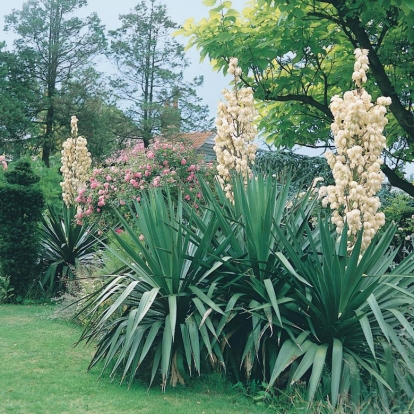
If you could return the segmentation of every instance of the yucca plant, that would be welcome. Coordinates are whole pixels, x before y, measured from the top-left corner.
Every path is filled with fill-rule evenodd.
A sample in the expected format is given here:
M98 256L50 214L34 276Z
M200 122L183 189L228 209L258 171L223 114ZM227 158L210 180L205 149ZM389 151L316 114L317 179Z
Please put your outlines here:
M289 375L288 385L303 380L308 386L308 397L311 402L320 384L328 395L333 406L350 395L356 405L360 402L366 388L374 387L380 395L386 408L388 404L386 396L401 390L411 399L414 395L414 376L413 351L414 331L411 325L414 301L412 272L414 268L414 256L410 255L393 269L393 262L396 252L388 249L396 229L391 227L373 241L367 250L361 254L361 235L350 256L347 251L346 227L339 241L331 225L326 221L320 221L316 230L307 229L305 235L297 239L295 228L275 228L283 245L284 253L274 252L285 268L294 292L290 291L291 300L286 307L289 324L284 325L285 333L270 373L269 387L273 386L281 375ZM256 308L251 310L256 317L268 320L268 316Z
M171 384L184 383L187 375L191 375L194 370L199 374L207 357L212 365L223 365L224 361L218 341L229 312L229 305L221 295L216 282L217 270L223 263L215 258L223 256L224 245L218 246L213 241L219 225L213 213L207 210L199 217L190 209L184 211L180 196L174 203L169 193L156 188L142 195L140 202L134 202L131 211L132 222L130 226L119 213L119 219L130 241L114 233L115 248L108 247L125 265L122 272L109 276L106 285L95 293L81 313L90 321L79 340L97 341L97 349L88 369L103 361L103 371L111 365L111 377L121 372L121 383L128 375L130 384L142 366L151 367L150 385L160 370L162 388L165 389L169 378ZM196 221L204 225L196 227Z
M294 300L290 296L293 286L286 282L285 269L281 261L274 252L284 250L279 237L275 229L287 227L296 229L295 238L303 234L316 202L310 191L300 195L292 192L289 177L282 186L271 176L260 175L245 181L242 176L233 175L232 182L234 203L230 202L220 187L216 188L217 200L207 186L203 186L205 195L220 227L220 232L212 242L225 245L228 259L223 267L220 282L227 291L229 303L237 298L233 305L232 319L227 322L224 328L223 352L228 366L239 381L240 366L244 366L242 372L245 377L266 375L267 365L276 359L276 351L281 340L281 335L287 335L282 327L289 322L286 304ZM266 315L266 320L247 311L256 308Z
M41 281L43 288L54 294L65 290L65 282L76 278L75 270L79 263L86 264L91 261L99 261L98 252L101 247L102 236L100 236L96 225L80 225L75 223L76 206L67 207L64 203L60 213L54 206L48 206L48 211L43 215L40 228L42 251L42 259L47 268Z

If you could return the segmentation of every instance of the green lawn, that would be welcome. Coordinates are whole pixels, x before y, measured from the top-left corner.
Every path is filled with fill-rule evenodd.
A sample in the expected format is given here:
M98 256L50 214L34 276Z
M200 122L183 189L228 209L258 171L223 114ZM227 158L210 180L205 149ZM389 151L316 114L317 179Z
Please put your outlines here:
M162 393L156 385L149 391L145 385L135 383L129 390L125 384L121 386L105 377L98 381L99 373L98 368L87 374L86 369L93 352L92 347L73 346L80 334L79 328L65 321L49 318L53 311L53 306L30 306L0 305L0 413L38 414L83 413L116 414L127 413L189 413L193 414L234 413L240 414L266 412L265 408L252 404L250 400L238 394L224 383L202 382L194 388L167 389L166 393Z

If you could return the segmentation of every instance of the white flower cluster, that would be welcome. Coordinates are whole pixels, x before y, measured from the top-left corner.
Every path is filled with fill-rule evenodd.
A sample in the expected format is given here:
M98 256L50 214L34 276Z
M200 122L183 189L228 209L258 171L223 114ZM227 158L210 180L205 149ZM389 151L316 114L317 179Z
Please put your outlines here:
M85 183L88 177L88 170L91 165L91 155L87 149L87 141L84 137L78 136L77 120L76 116L71 116L71 131L72 137L67 139L63 144L63 149L61 152L61 166L60 170L63 176L63 182L61 182L63 200L67 206L74 204L74 201L78 194L78 192Z
M335 96L331 99L330 108L334 117L331 129L334 136L337 153L328 152L326 156L328 163L332 170L335 181L335 186L321 187L319 191L323 206L329 205L332 210L332 221L336 226L337 233L342 234L345 221L348 226L348 248L351 252L356 240L356 234L363 228L362 251L366 249L379 228L385 224L385 217L382 212L378 212L380 202L376 194L380 189L384 178L381 168L382 161L380 157L386 143L383 130L388 121L385 117L386 113L386 106L391 105L391 98L379 97L375 105L371 101L371 97L361 86L366 80L366 72L368 68L368 50L355 50L356 61L352 77L359 89L346 92L342 98Z
M216 123L217 132L214 149L216 153L218 164L217 168L218 174L218 179L228 198L233 201L232 187L230 183L231 171L234 170L241 174L246 180L251 174L250 164L254 163L257 145L252 143L257 133L257 128L254 124L256 113L252 88L239 87L240 78L242 71L238 64L238 58L231 58L229 64L228 73L234 76L234 89L230 91L226 89L221 91L228 104L219 101Z

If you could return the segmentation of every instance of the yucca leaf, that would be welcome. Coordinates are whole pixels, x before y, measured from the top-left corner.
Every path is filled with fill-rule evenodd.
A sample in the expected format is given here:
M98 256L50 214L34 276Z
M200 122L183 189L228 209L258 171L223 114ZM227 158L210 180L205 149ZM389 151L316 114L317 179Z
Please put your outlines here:
M356 361L354 357L347 353L345 353L344 358L345 363L347 367L349 367L350 384L352 400L353 400L354 404L358 405L361 394L361 379L358 366Z
M310 341L306 341L302 346L304 353L298 366L294 372L292 377L291 386L294 382L299 381L312 365L314 360L314 356L318 346Z
M393 391L392 390L388 383L384 380L379 372L370 365L370 364L360 357L355 353L349 350L348 351L348 352L353 358L356 362L358 364L362 367L371 375L375 378L377 382L381 383L383 385L391 391Z
M336 406L338 399L339 392L342 372L343 354L343 347L341 341L334 337L332 347L332 357L331 380L331 402L334 407Z
M270 279L265 279L263 282L265 286L267 292L269 296L270 301L278 319L281 326L283 326L280 313L277 299L272 282Z
M191 316L186 319L186 324L189 334L192 351L195 367L198 373L200 374L201 367L200 364L201 360L200 355L200 351L199 332L196 321L195 321L193 316Z
M171 328L170 314L168 314L165 319L164 326L164 330L162 340L161 363L162 385L163 391L165 390L168 374L170 367L171 363L171 359L172 341L173 343Z
M317 347L314 357L313 366L311 374L309 381L308 396L309 401L312 401L320 381L323 369L326 363L326 358L328 346L327 344L323 344Z
M134 378L134 376L139 365L139 361L141 354L139 351L140 346L143 346L143 339L146 331L151 327L148 326L139 326L136 330L134 339L130 347L128 359L125 365L121 381L121 383L129 371L131 373L130 378L129 384L131 384Z
M150 385L149 383L150 387L152 383L158 370L160 364L162 349L162 344L160 340L157 345L155 351L152 367Z
M213 335L218 341L218 338L215 330L211 320L209 317L212 311L212 308L206 309L203 304L199 298L193 298L193 302L195 305L199 313L200 317L199 328L205 324Z
M300 281L306 285L311 287L311 284L297 273L287 259L282 252L276 252L275 254L276 256L282 263L291 274ZM293 253L293 256L295 256L295 253Z
M190 375L191 375L191 369L192 365L191 358L191 344L188 329L186 325L184 324L180 324L181 334L182 339L183 343L184 352L186 360Z
M392 353L392 349L389 343L382 341L381 343L384 351L385 367L386 379L391 388L396 392L396 388L394 378L395 373L394 372L394 359Z
M414 330L412 327L411 323L409 322L408 321L402 313L396 309L386 309L388 310L396 317L401 324L404 330L410 335L413 340L414 338Z
M152 324L150 329L148 333L142 350L139 359L138 366L142 363L149 351L153 346L155 342L154 342L162 326L163 322L162 320L158 320Z
M305 333L300 334L295 343L292 339L286 340L282 345L277 357L275 364L273 368L269 382L268 387L272 387L276 380L279 376L293 361L295 359L303 354L304 352L301 346L305 339L308 334L304 332Z
M174 343L175 332L177 320L177 299L176 295L170 295L169 297L168 295L169 310L171 327L170 327L172 335L172 340Z
M204 293L197 287L195 286L189 286L189 289L201 300L214 310L219 313L223 315L224 315L224 313L219 306L218 306Z
M389 332L388 327L384 320L380 307L379 307L375 297L372 293L368 298L367 301L372 311L375 316L376 320L388 342L390 341L389 336Z
M413 376L414 374L414 364L412 360L412 359L408 353L406 347L403 346L398 336L394 330L390 329L389 331L391 340L397 351L404 361L406 366L410 371Z
M374 358L376 358L374 343L372 332L369 320L366 314L364 314L357 310L356 315L358 316L359 322L370 350Z

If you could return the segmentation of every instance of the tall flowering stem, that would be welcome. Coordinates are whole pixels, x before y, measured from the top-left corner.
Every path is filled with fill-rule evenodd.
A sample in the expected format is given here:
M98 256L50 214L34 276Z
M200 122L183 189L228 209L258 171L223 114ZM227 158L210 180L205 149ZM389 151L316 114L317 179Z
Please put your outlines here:
M254 163L257 146L253 141L257 133L257 128L254 124L256 113L252 88L240 87L240 77L242 73L240 66L239 68L237 58L231 58L229 64L228 73L234 76L234 87L232 91L226 89L221 92L228 103L219 102L216 123L217 132L214 149L216 153L218 164L217 168L219 181L229 199L233 200L232 188L230 183L231 171L235 171L242 174L245 179L251 175L250 164Z
M61 152L61 166L60 170L63 176L63 180L60 184L62 188L62 194L63 200L68 207L74 204L79 191L84 185L88 177L88 171L91 165L91 156L87 149L87 141L84 137L78 136L78 129L77 124L78 120L75 116L71 116L71 138L68 138L63 144L63 148Z
M367 81L368 61L368 50L356 49L355 54L356 60L352 77L358 89L345 92L342 98L335 95L331 100L330 108L334 117L334 121L331 126L336 148L336 154L327 151L326 158L335 178L335 186L320 187L320 194L323 206L329 205L332 210L332 221L336 226L336 231L341 235L346 221L348 228L348 250L352 251L359 231L363 229L362 246L362 252L368 247L372 239L379 229L385 222L385 217L382 212L378 212L380 201L376 194L380 190L384 177L381 168L382 161L381 154L386 145L386 140L383 134L384 128L388 121L385 117L386 113L386 106L391 105L391 99L387 97L379 97L374 105L371 101L371 97L362 86Z

